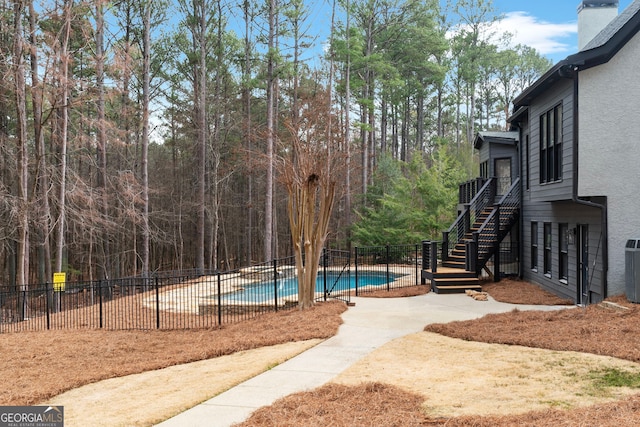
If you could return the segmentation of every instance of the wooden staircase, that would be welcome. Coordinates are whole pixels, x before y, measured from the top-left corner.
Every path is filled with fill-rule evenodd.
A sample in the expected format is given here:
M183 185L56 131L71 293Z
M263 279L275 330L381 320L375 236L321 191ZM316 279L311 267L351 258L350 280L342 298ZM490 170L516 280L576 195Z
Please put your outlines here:
M435 293L442 294L463 293L467 290L472 290L481 291L482 289L478 275L476 272L467 271L463 268L439 267L435 273L430 270L423 270L423 277L431 281L431 288Z
M425 268L422 272L423 279L429 280L433 291L437 293L463 293L467 290L481 291L480 281L478 276L489 260L499 249L501 242L517 222L519 216L519 197L511 197L508 201L505 195L498 205L486 205L474 212L473 223L462 228L454 224L446 235L445 240L447 240L442 256L443 260L437 262L435 268ZM476 249L469 251L471 256L476 258L472 260L467 259L467 242L473 242ZM448 235L461 236L451 242L454 246L449 250ZM513 190L520 190L514 183ZM464 214L456 221L459 223ZM514 198L518 203L514 203ZM435 260L435 256L430 258Z
M456 243L447 260L443 261L436 269L434 273L432 269L423 271L423 277L431 282L432 290L437 293L442 294L463 293L467 290L471 290L482 291L478 272L466 270L467 263L466 256L466 241L473 239L473 232L477 232L490 214L492 209L487 208L478 214L475 221L471 226L469 232L465 234L463 239Z

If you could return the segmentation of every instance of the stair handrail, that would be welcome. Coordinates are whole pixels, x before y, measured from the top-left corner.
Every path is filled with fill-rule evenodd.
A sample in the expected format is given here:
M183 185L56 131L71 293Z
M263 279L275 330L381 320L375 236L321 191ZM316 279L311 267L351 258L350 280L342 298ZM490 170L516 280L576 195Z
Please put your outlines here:
M476 254L478 259L475 264L478 268L482 268L486 263L495 249L496 244L499 245L502 240L506 235L510 228L511 224L503 228L500 216L500 211L505 208L515 210L519 208L520 204L520 178L517 178L508 190L495 205L495 209L490 213L478 230L473 233L476 246ZM479 237L487 228L491 223L496 221L496 217L498 221L494 226L496 230L496 236L492 241L480 240Z
M449 259L454 246L463 240L465 235L470 231L470 227L475 220L476 215L489 205L495 198L497 187L497 179L491 176L484 184L473 198L468 204L464 204L465 208L447 231L443 232L442 251L442 261ZM455 232L455 237L452 245L450 245L450 238L453 232Z
M459 185L458 198L458 203L463 204L470 203L473 198L481 189L488 180L488 178L482 177L477 177L467 181Z

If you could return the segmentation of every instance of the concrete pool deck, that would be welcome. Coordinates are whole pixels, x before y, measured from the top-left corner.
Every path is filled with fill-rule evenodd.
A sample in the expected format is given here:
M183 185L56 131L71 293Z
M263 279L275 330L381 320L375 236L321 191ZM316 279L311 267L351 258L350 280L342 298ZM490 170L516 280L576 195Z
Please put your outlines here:
M184 313L198 315L203 314L203 308L218 305L214 297L218 295L218 276L212 276L205 276L190 280L182 285L163 290L159 293L157 301L155 295L146 297L144 301L145 306L152 309L156 309L156 303L159 310L174 313ZM220 293L224 295L232 293L265 280L264 271L243 271L238 273L220 274ZM399 276L393 282L411 281L407 286L415 284L416 270L414 265L391 265L388 272ZM285 306L293 301L297 301L297 294L279 297L278 302L279 306ZM237 305L258 304L260 302L225 299L224 305ZM281 266L287 273L282 277L292 277L295 272L292 266ZM361 267L364 271L373 271L377 273L383 273L381 269L369 269ZM328 272L341 271L336 268L327 268ZM268 274L273 275L272 268ZM321 297L321 292L316 296ZM333 297L340 293L336 292ZM272 299L266 302L273 302Z
M254 410L269 405L278 399L293 393L313 389L323 385L366 355L393 339L423 330L424 326L430 323L442 323L459 320L468 320L478 318L490 313L498 313L519 310L550 310L566 309L568 306L537 306L500 303L491 298L487 301L477 301L463 294L444 295L430 293L408 298L351 298L355 305L342 314L344 322L339 329L338 334L293 358L209 400L159 424L163 427L204 426L225 427L246 420Z

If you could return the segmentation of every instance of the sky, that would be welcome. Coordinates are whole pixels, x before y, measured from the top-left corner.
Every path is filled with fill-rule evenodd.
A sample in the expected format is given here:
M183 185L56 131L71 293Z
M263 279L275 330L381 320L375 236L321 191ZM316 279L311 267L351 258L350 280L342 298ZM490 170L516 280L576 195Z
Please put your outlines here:
M507 32L513 35L512 41L513 45L520 44L532 47L555 64L568 56L578 52L577 41L577 9L582 0L491 0L497 15L503 15L503 20L497 24L496 35ZM312 31L319 33L319 46L324 46L328 38L331 0L306 0L306 4L310 11L310 16L315 16ZM619 0L619 14L635 0ZM309 57L314 58L318 55L317 51L311 51ZM441 5L445 5L448 0L440 0Z
M500 30L507 31L513 34L515 44L519 43L533 47L555 63L578 51L577 44L577 10L580 0L493 0L493 4L498 13L503 14L504 18L500 25ZM621 12L633 2L633 0L619 0L619 12Z

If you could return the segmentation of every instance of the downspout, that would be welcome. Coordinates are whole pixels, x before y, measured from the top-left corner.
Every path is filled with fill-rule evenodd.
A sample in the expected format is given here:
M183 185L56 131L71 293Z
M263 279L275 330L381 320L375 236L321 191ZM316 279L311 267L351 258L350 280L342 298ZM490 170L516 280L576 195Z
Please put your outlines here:
M602 298L606 299L608 295L608 236L608 217L606 201L602 204L578 198L578 182L579 130L579 68L576 66L571 66L570 75L573 80L573 167L572 169L573 177L572 201L577 204L599 209L601 212L601 226L603 238L602 253L602 268L603 272L602 279ZM590 290L591 282L587 283L587 290Z
M519 203L520 208L519 223L519 232L517 248L518 248L519 270L519 277L521 280L524 276L524 256L523 251L524 221L523 209L524 203L524 192L526 188L526 182L523 175L523 171L529 172L526 168L526 164L523 166L523 153L522 144L525 131L521 125L523 124L519 122L519 140L517 144L517 157L520 163L519 166L520 188ZM525 149L529 148L525 144ZM528 153L524 153L526 157ZM529 179L528 174L526 179Z

